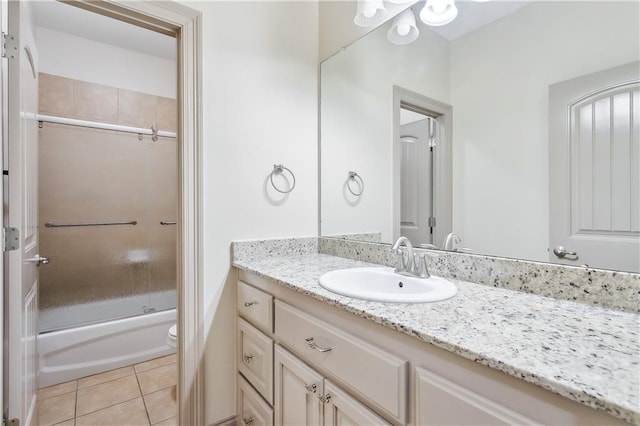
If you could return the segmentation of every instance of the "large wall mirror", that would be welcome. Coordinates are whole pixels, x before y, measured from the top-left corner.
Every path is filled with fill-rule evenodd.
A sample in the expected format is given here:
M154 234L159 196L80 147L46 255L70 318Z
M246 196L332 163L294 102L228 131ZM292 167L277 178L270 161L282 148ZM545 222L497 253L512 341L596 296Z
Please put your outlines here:
M468 28L429 27L418 22L419 36L412 44L395 45L388 38L391 20L321 63L321 195L320 234L391 243L401 235L409 235L414 244L442 249L447 235L455 232L461 240L449 238L447 249L467 250L473 253L635 272L640 272L640 3L636 1L520 1L459 4L460 15L477 13ZM501 8L503 17L483 20L483 7ZM423 1L412 6L417 17Z

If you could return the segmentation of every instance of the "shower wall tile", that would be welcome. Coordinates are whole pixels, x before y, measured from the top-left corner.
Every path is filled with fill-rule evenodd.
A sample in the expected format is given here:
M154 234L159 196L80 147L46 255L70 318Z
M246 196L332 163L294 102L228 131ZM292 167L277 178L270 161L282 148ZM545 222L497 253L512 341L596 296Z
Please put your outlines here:
M112 87L74 80L74 118L103 122L114 123L118 123L118 89Z
M158 122L156 108L157 97L152 95L122 89L118 89L118 124L132 125L138 127L149 128Z
M44 73L40 73L39 78L39 108L41 113L50 115L66 117L73 117L74 108L73 103L74 80Z
M160 130L177 132L177 101L174 99L128 90L81 81L44 73L39 73L39 112L43 114L139 127L148 128L156 124Z
M174 99L163 97L157 97L157 120L159 128L164 130L176 132L177 130L177 101Z

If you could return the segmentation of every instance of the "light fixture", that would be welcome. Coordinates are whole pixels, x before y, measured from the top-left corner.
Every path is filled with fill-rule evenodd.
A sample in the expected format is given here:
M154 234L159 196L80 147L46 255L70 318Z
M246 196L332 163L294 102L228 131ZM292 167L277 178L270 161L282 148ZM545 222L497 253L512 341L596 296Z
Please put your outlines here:
M412 0L387 0L389 3L394 4L403 4L408 3L414 1ZM489 1L487 0L479 0L482 1Z
M427 0L425 5L420 14L420 19L426 24L432 26L443 26L453 21L457 15L458 11L453 0Z
M383 0L358 0L357 5L357 12L353 22L359 26L366 27L376 25L382 23L387 13L387 11L383 4Z
M409 44L416 40L419 35L419 31L416 25L416 20L413 12L410 7L394 18L392 25L387 34L389 41L398 45L404 45Z

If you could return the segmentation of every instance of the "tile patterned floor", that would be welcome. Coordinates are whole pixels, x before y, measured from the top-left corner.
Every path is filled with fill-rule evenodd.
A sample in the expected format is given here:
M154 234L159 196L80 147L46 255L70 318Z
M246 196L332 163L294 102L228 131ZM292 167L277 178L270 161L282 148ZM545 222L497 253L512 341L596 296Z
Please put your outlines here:
M176 390L177 368L175 355L170 355L145 362L41 389L38 393L39 426L116 426L136 426L140 425L151 426L176 426Z

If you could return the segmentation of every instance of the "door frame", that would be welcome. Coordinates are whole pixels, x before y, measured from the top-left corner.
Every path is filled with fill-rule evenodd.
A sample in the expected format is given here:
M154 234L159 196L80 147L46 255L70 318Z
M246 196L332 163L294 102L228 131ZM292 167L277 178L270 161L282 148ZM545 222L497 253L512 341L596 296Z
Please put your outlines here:
M60 0L65 3L158 32L176 37L178 44L178 177L178 198L177 235L178 247L177 274L178 382L177 386L178 414L178 424L191 425L204 425L204 365L203 361L204 339L203 314L203 273L202 222L203 218L202 187L202 16L201 12L174 2L110 0Z
M436 244L452 231L453 221L452 210L452 106L412 91L393 85L393 157L392 161L393 179L393 240L397 239L400 235L401 205L401 175L400 171L402 154L400 143L400 112L401 104L405 103L417 107L422 110L437 113L436 121L440 122L443 130L439 144L434 151L433 190L434 207L433 213L437 220L433 240Z

